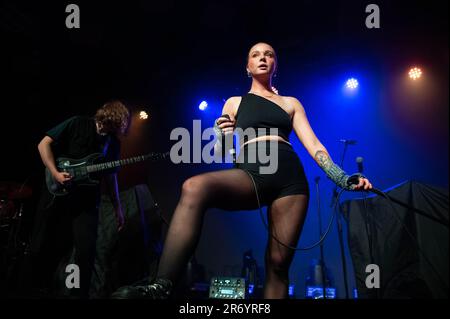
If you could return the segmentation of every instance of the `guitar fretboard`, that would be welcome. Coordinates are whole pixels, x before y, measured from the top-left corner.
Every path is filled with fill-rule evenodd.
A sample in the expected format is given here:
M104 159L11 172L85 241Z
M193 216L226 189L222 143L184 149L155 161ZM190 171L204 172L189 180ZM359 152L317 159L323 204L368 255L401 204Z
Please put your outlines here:
M167 153L160 154L150 153L152 154L143 155L125 159L96 164L90 165L86 167L88 173L93 173L105 170L112 169L123 166L140 162L148 160L156 160L163 159L169 154Z

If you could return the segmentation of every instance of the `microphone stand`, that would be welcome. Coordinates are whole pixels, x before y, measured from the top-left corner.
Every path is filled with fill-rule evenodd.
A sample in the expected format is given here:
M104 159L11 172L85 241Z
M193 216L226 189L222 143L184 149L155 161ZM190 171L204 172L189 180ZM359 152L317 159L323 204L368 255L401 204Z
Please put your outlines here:
M336 220L340 250L342 266L344 280L345 290L345 298L349 300L348 285L348 279L346 263L344 247L343 238L342 226L340 210L339 211ZM345 156L348 146L348 141L344 141L344 149L341 157L340 166L343 170L343 165ZM334 205L337 200L338 193L337 191L337 187L336 185L333 191L332 202L331 207L334 207Z
M326 290L326 284L327 286L326 279L325 263L324 256L324 251L323 246L324 242L322 241L320 244L320 261L322 277L322 281L323 297L325 299L327 299ZM318 175L315 179L316 186L317 200L317 207L319 226L319 238L322 238L322 223L320 205L319 183L320 178Z

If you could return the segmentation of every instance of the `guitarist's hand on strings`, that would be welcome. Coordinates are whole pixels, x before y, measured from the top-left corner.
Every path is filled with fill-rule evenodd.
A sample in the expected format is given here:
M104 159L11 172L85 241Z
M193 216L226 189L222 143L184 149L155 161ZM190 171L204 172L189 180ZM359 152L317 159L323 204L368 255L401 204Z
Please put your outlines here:
M69 173L65 172L57 172L53 174L54 179L58 182L58 183L63 184L71 180L72 178L72 177Z

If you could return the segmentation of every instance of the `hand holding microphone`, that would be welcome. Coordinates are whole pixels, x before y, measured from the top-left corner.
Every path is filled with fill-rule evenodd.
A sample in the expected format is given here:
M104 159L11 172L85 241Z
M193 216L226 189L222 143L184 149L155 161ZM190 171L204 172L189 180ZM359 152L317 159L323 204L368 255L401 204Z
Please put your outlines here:
M358 173L354 174L350 176L347 183L352 186L352 190L356 191L363 190L367 190L365 191L371 190L374 188L373 187L369 180L363 175L363 158L361 157L357 157L356 160L357 165L358 169Z
M233 133L235 125L235 121L234 117L227 114L223 114L215 121L214 125L214 129L216 136L217 140L216 149L220 149L222 154L228 151L228 152L232 157L234 163L236 159L235 156L235 152L233 138Z
M222 114L215 122L215 127L219 128L221 132L225 135L232 134L234 130L235 125L235 121L234 117L227 114Z

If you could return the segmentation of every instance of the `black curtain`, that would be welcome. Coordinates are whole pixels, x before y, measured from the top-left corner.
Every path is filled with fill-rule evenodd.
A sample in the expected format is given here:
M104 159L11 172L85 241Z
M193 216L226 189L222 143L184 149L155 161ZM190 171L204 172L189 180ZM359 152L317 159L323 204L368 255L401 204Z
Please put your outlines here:
M340 208L348 224L348 243L355 273L358 292L360 298L384 298L388 299L407 298L448 298L448 271L449 251L448 247L449 239L448 229L449 213L449 195L448 190L412 181L408 181L391 189L386 192L389 196L408 205L409 207L394 202L392 207L387 199L381 196L345 201ZM369 263L379 265L380 275L380 289L374 288L370 289L366 287L366 278L370 273L366 272L366 267ZM418 209L422 212L432 216L434 220L413 211L411 207Z

